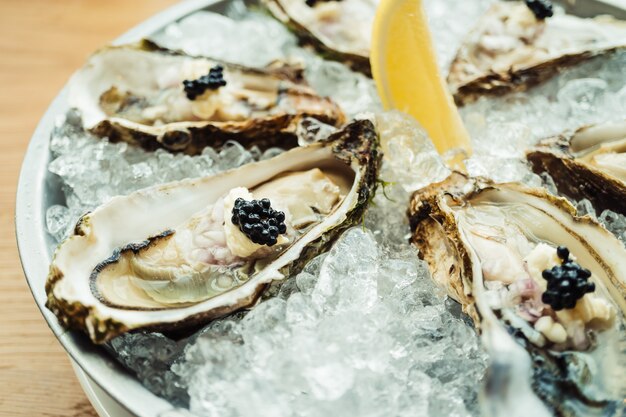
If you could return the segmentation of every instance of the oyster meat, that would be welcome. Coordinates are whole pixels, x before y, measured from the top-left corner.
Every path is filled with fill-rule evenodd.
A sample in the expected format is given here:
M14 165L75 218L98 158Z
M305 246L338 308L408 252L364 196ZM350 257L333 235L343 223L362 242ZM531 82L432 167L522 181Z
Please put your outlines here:
M585 198L591 201L598 214L607 209L626 215L626 120L618 122L611 122L598 125L583 127L572 133L567 133L541 141L539 145L527 153L527 158L536 173L547 172L551 175L559 191L571 198L578 200Z
M323 141L290 150L276 157L212 176L155 186L124 196L117 197L81 218L71 236L60 244L53 258L46 286L48 308L55 313L64 326L86 331L94 342L100 343L129 330L140 328L172 329L201 323L253 305L268 286L298 271L308 260L326 249L343 230L359 222L376 189L380 159L377 134L371 121L362 120L353 122Z
M577 217L575 208L564 199L553 196L542 189L534 189L514 183L496 184L481 178L472 179L454 172L447 180L418 191L413 195L409 211L413 242L419 249L420 256L428 262L434 280L459 302L481 331L492 362L486 381L485 415L520 415L521 410L528 415L589 416L620 416L624 406L626 357L623 348L626 338L624 311L626 307L626 249L617 238L589 217Z
M219 147L229 140L235 140L247 147L256 145L263 149L274 146L289 148L297 145L297 138L294 132L299 120L305 117L312 117L336 127L346 120L338 106L329 99L318 96L303 80L301 69L277 63L265 69L253 69L200 57L194 57L161 48L152 42L145 40L136 44L106 47L92 55L85 66L74 75L70 83L69 105L81 111L85 128L112 141L125 141L151 151L160 148L175 152L183 152L190 155L199 154L206 146Z
M292 30L300 39L302 43L310 45L317 49L326 58L341 61L356 71L371 75L369 60L372 27L378 0L264 0L265 4L274 16Z
M594 18L582 18L558 12L551 17L540 19L522 1L501 1L494 4L480 20L476 27L461 46L450 68L448 79L448 83L458 105L463 105L487 94L498 95L518 91L523 91L548 79L564 68L599 55L609 53L626 46L626 22L607 16L601 16Z

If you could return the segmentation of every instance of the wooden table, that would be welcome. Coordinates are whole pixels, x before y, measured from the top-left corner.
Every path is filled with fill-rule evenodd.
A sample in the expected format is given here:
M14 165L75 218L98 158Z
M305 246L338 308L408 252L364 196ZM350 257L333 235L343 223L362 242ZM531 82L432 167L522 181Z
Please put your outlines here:
M22 159L31 135L46 108L74 70L79 68L89 53L155 13L177 2L170 0L0 0L0 85L3 90L0 94L0 342L0 416L96 416L75 377L67 356L50 331L34 302L25 281L19 261L15 240L14 223L15 192Z

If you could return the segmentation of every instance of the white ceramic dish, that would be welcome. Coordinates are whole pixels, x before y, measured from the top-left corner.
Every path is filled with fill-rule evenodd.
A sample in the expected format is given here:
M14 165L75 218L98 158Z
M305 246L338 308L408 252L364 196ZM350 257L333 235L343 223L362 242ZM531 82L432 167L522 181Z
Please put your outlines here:
M72 365L79 382L90 402L100 417L135 417L129 411L112 398L105 392L77 365L75 361L71 360Z

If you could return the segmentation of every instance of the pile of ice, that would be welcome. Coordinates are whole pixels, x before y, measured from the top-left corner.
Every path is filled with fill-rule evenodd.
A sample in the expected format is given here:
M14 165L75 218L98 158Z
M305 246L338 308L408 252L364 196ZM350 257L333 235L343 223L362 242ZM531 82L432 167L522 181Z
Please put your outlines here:
M201 332L160 383L164 388L186 383L190 397L189 408L193 413L203 416L256 416L262 409L264 416L390 415L397 416L477 416L476 402L477 386L485 370L485 359L472 328L449 312L443 299L431 284L426 267L418 259L414 250L405 245L402 251L392 250L367 229L354 228L344 234L329 253L316 258L298 275L283 286L277 296L261 303L243 318L238 317L214 322ZM134 362L126 363L144 378L155 372L146 352L163 350L173 343L153 334L122 336L112 343L117 352L133 352ZM142 347L145 356L137 355L137 345L150 343L150 347Z
M626 89L623 70L626 66L626 52L622 51L608 57L594 59L562 72L559 76L527 92L494 98L482 98L475 103L466 106L461 109L463 120L471 135L475 153L466 164L471 175L487 175L499 181L524 181L538 186L537 178L530 175L524 159L525 151L535 144L541 139L590 124L623 119L626 112Z
M478 20L492 4L498 0L472 0L468 1L448 0L423 0L423 6L427 15L429 26L435 40L435 52L437 57L439 70L443 74L447 74L449 68L462 42L467 39L467 35L472 29Z
M185 362L173 368L190 382L190 410L200 415L217 416L256 416L261 409L268 416L386 415L403 416L463 416L476 415L476 381L480 380L484 372L484 358L472 329L448 311L443 300L430 282L427 270L409 246L399 252L377 242L373 233L366 229L354 228L343 235L328 254L315 259L297 276L281 289L281 294L260 304L241 321L222 321L210 326L186 352Z

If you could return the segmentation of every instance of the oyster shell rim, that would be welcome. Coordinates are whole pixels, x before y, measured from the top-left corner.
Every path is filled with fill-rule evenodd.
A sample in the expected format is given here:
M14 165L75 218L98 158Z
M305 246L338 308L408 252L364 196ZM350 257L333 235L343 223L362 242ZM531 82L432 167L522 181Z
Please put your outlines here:
M296 35L301 45L306 46L312 46L322 58L340 62L346 65L354 71L359 72L370 78L372 77L369 54L366 56L351 52L341 51L328 44L319 38L302 24L289 15L281 3L281 0L261 0L262 3L274 18L286 26L290 31Z
M578 159L576 153L571 150L571 142L577 135L595 127L602 127L610 123L583 126L571 132L567 132L541 140L536 146L526 152L526 157L536 175L546 172L552 177L559 192L575 200L588 199L592 204L598 215L603 211L608 209L626 216L626 185L620 180Z
M370 120L358 120L348 125L325 140L306 147L296 148L282 154L286 159L292 152L305 152L315 148L328 147L335 158L352 168L356 175L353 189L356 194L352 200L347 198L339 205L351 204L346 210L342 220L328 228L319 236L304 246L297 257L275 271L279 276L270 275L267 283L263 282L255 288L250 296L237 298L237 306L224 306L201 311L196 314L185 316L184 319L167 322L147 321L139 325L126 323L108 315L101 315L101 303L89 305L55 294L55 288L65 278L64 273L55 262L66 242L78 237L90 238L91 218L98 209L82 217L78 222L73 234L60 244L52 259L45 287L47 296L46 307L55 314L64 328L85 331L94 343L102 343L117 335L134 329L175 330L194 326L254 305L270 283L303 268L307 261L317 254L327 250L331 243L345 230L362 219L369 203L375 194L378 184L377 180L382 156L379 146L378 132ZM176 183L159 184L133 193L129 197L147 191L170 187ZM234 175L243 168L254 166L259 162L223 172L216 175ZM274 161L277 157L261 162Z
M616 43L611 43L595 49L586 49L575 52L567 52L549 59L533 64L514 68L510 68L506 71L495 71L491 69L484 74L471 77L467 81L455 83L450 80L454 72L455 66L460 65L467 60L464 41L459 47L448 69L446 80L453 96L456 105L460 107L474 102L483 96L499 96L526 91L545 82L563 70L600 56L610 55L626 48L626 38ZM609 22L626 26L626 21L606 15L600 15L595 17L580 17L580 19L598 21L605 24ZM483 17L490 13L495 6L492 5L469 32L468 37L476 34L479 29ZM550 18L545 19L548 23Z
M571 217L574 222L599 228L609 239L619 242L604 226L588 215L578 216L577 210L566 198L553 195L543 188L533 188L514 182L496 183L486 177L471 177L458 171L453 171L451 175L443 181L429 185L412 194L407 213L411 230L411 243L418 247L420 259L426 260L422 249L426 241L420 238L419 234L434 222L443 221L446 233L452 236L451 241L459 242L464 249L465 243L460 235L453 213L438 208L441 198L451 198L455 200L468 200L475 197L485 191L506 187L533 197L543 199L553 206ZM448 292L450 296L463 305L464 310L472 319L476 318L480 321L480 313L474 308L474 299L471 295L472 285L469 283L469 289L464 288L459 292L455 286ZM458 270L459 273L470 271L466 278L460 281L464 283L471 278L471 260L467 251L462 251L461 255L463 268ZM611 283L619 287L623 298L621 307L626 307L626 282L617 281ZM599 253L590 248L590 251L600 257ZM479 321L475 326L480 329ZM600 264L605 263L595 258ZM581 242L583 246L588 247L585 243ZM626 313L626 308L621 309Z
M83 126L101 139L105 137L114 142L125 142L148 151L160 149L176 153L180 152L190 155L200 154L205 147L221 148L227 142L233 140L248 148L256 145L263 149L275 146L290 148L297 146L297 138L295 130L300 120L310 117L335 127L343 125L346 121L346 116L338 104L328 97L319 96L314 90L310 88L310 92L298 92L300 96L314 98L324 104L324 112L285 112L260 118L251 118L241 121L182 121L153 126L135 122L119 117L109 117L105 115L96 122ZM111 50L127 50L201 59L204 58L248 73L275 77L292 83L297 86L308 87L301 67L277 61L269 63L265 68L255 68L227 62L203 56L190 55L178 50L167 49L146 38L135 42L118 45L109 45L99 49L91 54L83 66L70 78L68 99L70 107L81 108L84 104L73 97L72 90L77 88L76 84L79 76L93 57Z
M547 205L553 206L574 222L593 227L613 243L612 249L619 247L622 253L626 253L626 248L604 227L588 215L578 216L575 207L564 198L552 195L543 188L533 188L517 183L497 183L482 177L472 178L455 170L445 181L428 186L413 193L408 211L412 234L410 240L419 250L419 257L427 262L434 281L439 284L436 274L441 273L433 264L440 263L443 256L433 253L424 240L420 240L420 235L431 231L435 222L442 221L451 235L443 237L450 240L456 252L448 257L460 259L461 267L457 275L459 284L444 288L450 296L458 301L474 323L476 329L484 335L483 339L492 356L492 362L497 371L505 374L492 381L488 375L487 390L494 389L490 384L501 382L498 378L525 378L524 370L518 365L506 365L499 369L500 362L505 356L514 355L518 361L527 361L527 371L532 370L533 378L529 372L527 387L531 387L534 400L541 399L544 407L549 407L559 415L570 415L560 402L559 394L545 389L540 382L545 378L551 383L557 384L559 390L576 391L580 396L580 403L593 407L618 406L619 399L589 398L588 395L598 395L594 390L583 392L578 385L583 381L570 382L566 356L573 351L554 352L547 348L534 346L522 335L520 344L506 329L501 319L497 319L493 311L479 295L474 295L475 285L473 275L481 276L478 286L482 284L482 273L472 259L477 257L458 226L452 210L439 207L439 199L452 198L457 202L471 199L481 193L505 187L512 188L512 192L522 192L533 198L545 199ZM606 288L621 311L622 321L626 313L626 275L615 276L606 273L615 289ZM605 270L610 266L601 259L603 254L584 241L579 241ZM497 387L495 393L512 395L509 388ZM531 361L543 360L539 367ZM574 376L580 377L579 371L573 371ZM617 265L612 265L613 271L617 271ZM523 389L519 385L514 383L516 389ZM579 407L575 403L566 407ZM526 355L519 356L525 351Z

